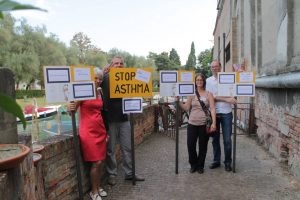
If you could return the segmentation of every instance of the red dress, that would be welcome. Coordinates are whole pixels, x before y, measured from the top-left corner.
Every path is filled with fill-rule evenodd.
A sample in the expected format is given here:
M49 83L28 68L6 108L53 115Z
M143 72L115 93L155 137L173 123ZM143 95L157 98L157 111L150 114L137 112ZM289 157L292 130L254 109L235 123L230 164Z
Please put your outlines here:
M102 99L96 99L94 100L85 100L80 103L80 121L79 132L80 142L84 161L94 161L105 160L106 156L106 131L101 114L101 110L103 105Z

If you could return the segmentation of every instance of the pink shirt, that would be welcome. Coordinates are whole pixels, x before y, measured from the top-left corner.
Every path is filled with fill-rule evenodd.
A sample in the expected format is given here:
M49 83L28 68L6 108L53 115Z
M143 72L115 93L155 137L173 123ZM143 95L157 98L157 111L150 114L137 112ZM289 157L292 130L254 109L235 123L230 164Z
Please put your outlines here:
M196 95L195 95L192 100L191 105L191 111L189 116L189 120L188 122L189 124L197 126L204 125L206 124L206 117L201 105ZM208 105L208 97L206 92L206 96L200 96L200 99L204 102L207 107L209 107Z

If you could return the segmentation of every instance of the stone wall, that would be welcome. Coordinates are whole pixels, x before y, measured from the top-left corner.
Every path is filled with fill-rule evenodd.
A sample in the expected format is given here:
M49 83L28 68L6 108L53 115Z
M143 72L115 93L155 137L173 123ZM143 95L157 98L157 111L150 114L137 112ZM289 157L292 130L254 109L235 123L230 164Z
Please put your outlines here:
M22 178L24 174L20 167L17 167L4 172L0 172L0 198L4 197L10 199L18 199L21 194L20 188L22 185ZM0 144L14 144L18 143L17 126L16 117L11 114L6 112L0 107ZM15 95L14 82L15 84L13 72L9 69L0 67L0 93L10 97L14 99ZM30 167L29 168L28 174L31 172ZM26 158L25 161L26 163Z
M17 132L17 126L16 117L9 113L5 112L0 108L0 143L4 144L11 143L17 143L18 139ZM13 72L9 69L0 67L0 93L4 94L14 99L15 99L15 95L14 82L15 84Z
M34 167L32 159L32 153L29 154L20 166L20 175L22 179L18 193L22 200L47 199L51 200L68 199L72 200L78 197L76 166L74 155L73 138L72 133L65 133L61 135L52 137L42 142L45 148L42 152L43 159ZM145 108L142 114L134 114L133 116L135 139L135 145L137 145L144 141L148 136L157 130L156 117L157 109L157 105L153 105ZM9 171L0 172L0 194L8 199L17 199L12 197L12 194L16 193L16 189L12 183L13 177ZM82 162L81 157L81 175L83 190L84 194L90 190L89 175L89 167L87 163ZM21 142L31 147L31 137L27 136ZM121 159L120 147L118 147L117 156L119 163ZM107 179L104 175L103 180ZM106 171L104 167L102 171Z
M295 89L291 90L285 89L260 89L256 91L256 107L255 111L258 139L260 143L264 145L280 162L287 163L292 173L300 180L300 148L299 150L300 142L300 90Z

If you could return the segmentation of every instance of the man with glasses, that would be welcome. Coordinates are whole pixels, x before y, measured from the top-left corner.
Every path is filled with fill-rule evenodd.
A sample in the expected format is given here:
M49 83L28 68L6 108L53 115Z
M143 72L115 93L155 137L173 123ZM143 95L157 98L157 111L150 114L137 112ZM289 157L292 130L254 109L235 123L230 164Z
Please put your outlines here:
M107 156L106 161L107 171L109 175L108 182L111 186L116 184L117 169L117 165L115 153L115 148L118 138L120 145L122 154L123 162L123 168L125 175L125 180L133 180L132 167L132 163L131 140L131 128L129 120L127 114L123 114L122 109L122 98L110 98L109 89L109 70L112 68L124 68L124 62L123 58L119 56L115 56L112 60L109 66L102 70L107 73L105 73L102 84L103 93L104 101L104 109L106 109L108 114L109 128L108 134L109 136L107 147ZM135 176L135 181L144 181L145 179L136 175Z
M212 141L214 157L213 162L210 166L210 169L214 169L220 167L221 163L221 158L220 135L220 127L222 127L223 140L224 146L224 150L225 158L224 163L226 172L232 171L231 162L232 164L232 142L231 138L232 132L232 121L233 117L232 112L232 105L236 104L237 100L233 97L225 97L217 96L218 92L218 72L221 72L221 64L218 60L214 60L211 64L211 70L213 75L206 80L206 89L212 93L214 97L217 116L217 133L213 137L213 141Z

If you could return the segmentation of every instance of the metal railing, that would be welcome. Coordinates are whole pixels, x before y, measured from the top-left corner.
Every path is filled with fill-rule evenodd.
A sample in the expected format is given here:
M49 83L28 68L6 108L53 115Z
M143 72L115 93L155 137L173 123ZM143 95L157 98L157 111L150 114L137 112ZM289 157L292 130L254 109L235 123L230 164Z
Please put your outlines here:
M255 119L254 112L254 105L251 103L238 103L237 106L237 114L236 118L237 118L236 122L237 132L238 135L248 135L248 136L257 134L256 133L255 128L254 117ZM233 120L233 124L234 126L234 122Z
M254 117L255 119L254 112L254 105L251 103L238 103L237 106L237 116L236 114L237 121L236 125L237 129L237 134L240 135L246 135L250 136L256 134L255 128ZM175 138L176 115L176 109L173 103L165 102L167 103L158 103L159 106L158 117L159 132L163 133L172 138ZM187 124L189 115L188 114L188 113L180 109L179 118L179 127L183 126L183 125ZM233 119L233 126L235 125Z

